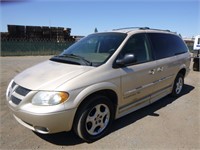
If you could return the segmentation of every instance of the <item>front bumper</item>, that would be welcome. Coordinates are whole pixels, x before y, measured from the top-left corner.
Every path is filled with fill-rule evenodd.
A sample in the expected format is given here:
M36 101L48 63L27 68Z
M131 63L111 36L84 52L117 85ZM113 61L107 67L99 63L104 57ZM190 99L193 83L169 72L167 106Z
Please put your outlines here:
M64 104L61 104L49 106L42 106L32 105L31 101L33 97L37 92L38 91L32 91L23 87L19 86L19 85L12 81L11 82L8 87L6 95L7 103L15 118L19 123L28 128L37 132L45 134L51 133L55 133L63 131L67 131L71 130L73 123L74 117L76 112L76 108L66 108Z
M28 128L34 131L45 134L54 133L65 131L70 131L72 127L73 123L73 119L76 111L76 109L66 110L67 111L58 112L47 114L35 114L27 112L20 110L14 111L16 110L11 109L12 112L15 118L19 123Z

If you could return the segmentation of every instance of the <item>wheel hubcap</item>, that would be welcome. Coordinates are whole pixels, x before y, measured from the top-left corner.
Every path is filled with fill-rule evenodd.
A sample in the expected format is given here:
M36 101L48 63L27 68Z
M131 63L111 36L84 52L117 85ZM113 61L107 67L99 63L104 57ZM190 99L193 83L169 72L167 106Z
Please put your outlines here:
M102 132L107 126L109 122L110 116L110 111L108 107L104 104L99 104L92 108L88 115L86 119L86 128L87 132L91 135L96 135Z
M183 79L180 77L177 82L176 85L176 93L179 94L180 94L181 91L183 87Z

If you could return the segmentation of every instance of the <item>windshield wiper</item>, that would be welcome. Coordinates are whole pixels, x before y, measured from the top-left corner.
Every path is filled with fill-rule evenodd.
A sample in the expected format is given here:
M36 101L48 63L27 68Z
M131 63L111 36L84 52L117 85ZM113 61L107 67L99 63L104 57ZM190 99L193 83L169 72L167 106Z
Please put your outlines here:
M61 62L62 63L66 63L78 65L81 65L81 63L69 60L65 59L61 58L63 57L57 56L55 56L49 59L52 61Z
M92 62L91 62L83 57L78 55L72 54L62 54L64 55L59 55L56 57L64 57L77 58L83 61L86 65L91 66L92 66Z

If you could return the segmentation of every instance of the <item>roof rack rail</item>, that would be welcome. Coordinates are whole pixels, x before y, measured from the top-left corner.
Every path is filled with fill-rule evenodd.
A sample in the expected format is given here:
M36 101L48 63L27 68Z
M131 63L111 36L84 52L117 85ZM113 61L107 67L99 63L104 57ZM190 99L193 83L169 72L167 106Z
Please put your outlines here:
M150 28L151 30L164 31L171 32L171 31L167 29L167 30L160 29Z
M169 30L158 29L146 27L127 27L125 28L113 29L113 31L120 30L124 30L133 29L146 30L152 30L163 31L172 32Z
M113 29L113 31L120 30L133 29L151 29L148 27L127 27L123 28Z

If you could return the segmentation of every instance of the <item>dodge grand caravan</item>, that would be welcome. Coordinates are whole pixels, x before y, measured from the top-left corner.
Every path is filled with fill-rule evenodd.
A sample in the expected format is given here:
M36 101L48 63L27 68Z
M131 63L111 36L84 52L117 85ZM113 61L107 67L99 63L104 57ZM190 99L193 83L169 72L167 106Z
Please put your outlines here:
M167 95L178 96L180 95L184 86L184 79L189 72L190 56L187 46L179 36L168 30L162 30L146 28L126 28L122 29L117 29L110 32L97 33L89 35L71 46L58 55L48 60L30 68L17 75L10 83L7 90L7 103L15 118L22 125L36 132L46 134L72 130L81 138L88 142L92 142L101 138L108 132L113 120L121 117L138 109L148 105L158 100Z

